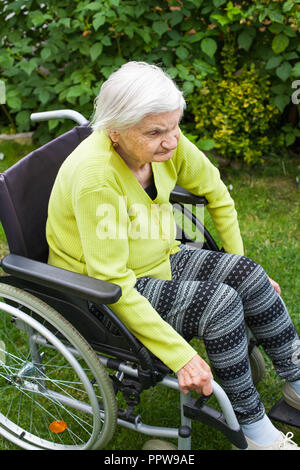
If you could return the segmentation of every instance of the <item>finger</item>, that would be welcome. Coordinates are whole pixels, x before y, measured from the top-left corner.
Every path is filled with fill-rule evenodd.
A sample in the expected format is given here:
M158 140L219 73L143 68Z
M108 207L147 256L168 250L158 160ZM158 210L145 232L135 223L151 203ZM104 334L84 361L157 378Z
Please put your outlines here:
M180 391L181 392L186 395L187 394L189 393L191 389L189 385L186 382L186 378L185 378L178 374L178 383Z
M209 374L206 379L203 379L197 383L194 387L194 390L199 394L207 395L211 395L212 393L212 385L211 380L212 382L212 378Z
M275 289L279 295L280 293L281 295L281 289L279 285L279 284L276 283L276 285Z
M281 293L281 291L280 287L278 283L274 281L271 282L271 283L276 292L279 294Z
M208 396L212 394L213 392L212 384L211 381L210 382L202 387L202 394L206 396Z
M272 279L268 276L268 278L271 284L275 290L280 296L281 293L281 289L278 283Z

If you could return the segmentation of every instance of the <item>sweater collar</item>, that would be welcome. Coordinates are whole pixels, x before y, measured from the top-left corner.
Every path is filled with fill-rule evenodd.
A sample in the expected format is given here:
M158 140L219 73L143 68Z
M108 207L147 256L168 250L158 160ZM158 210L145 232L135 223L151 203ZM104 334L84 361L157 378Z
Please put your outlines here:
M112 156L115 162L119 162L117 164L119 168L122 173L128 175L131 181L133 186L140 195L140 197L145 198L152 203L158 200L159 196L159 169L157 165L162 165L164 162L151 162L152 169L154 180L156 186L157 192L157 196L153 201L144 189L140 184L134 174L120 155L116 151L113 146L111 140L107 134L106 130L99 130L93 132L95 140L96 140L95 144L105 152L106 152Z

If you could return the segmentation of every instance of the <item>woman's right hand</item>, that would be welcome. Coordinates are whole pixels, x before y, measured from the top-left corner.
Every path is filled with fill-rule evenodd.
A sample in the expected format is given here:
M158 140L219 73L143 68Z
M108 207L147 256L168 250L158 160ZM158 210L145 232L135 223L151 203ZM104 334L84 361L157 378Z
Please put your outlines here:
M181 392L185 394L189 393L191 391L195 391L200 394L208 396L208 395L212 394L212 386L211 382L213 378L211 370L208 364L197 354L183 367L177 372L178 381Z

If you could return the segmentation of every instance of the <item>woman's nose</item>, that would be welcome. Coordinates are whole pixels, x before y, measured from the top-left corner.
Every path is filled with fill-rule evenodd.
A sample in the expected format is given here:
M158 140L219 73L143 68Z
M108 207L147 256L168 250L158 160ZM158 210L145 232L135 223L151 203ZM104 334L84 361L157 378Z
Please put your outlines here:
M177 133L168 136L163 140L162 145L163 148L169 150L173 150L177 147L178 141L178 137Z

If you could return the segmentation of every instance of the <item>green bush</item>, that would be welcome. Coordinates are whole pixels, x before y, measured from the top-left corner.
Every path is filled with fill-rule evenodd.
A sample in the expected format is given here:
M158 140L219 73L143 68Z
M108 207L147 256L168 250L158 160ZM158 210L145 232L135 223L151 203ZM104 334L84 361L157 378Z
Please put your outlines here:
M222 81L221 53L228 38L234 38L237 63L237 70L254 67L258 74L265 69L269 76L270 103L276 106L281 114L291 107L292 84L300 75L300 36L300 0L259 0L255 1L239 0L235 2L224 0L147 0L141 2L134 0L52 0L48 2L41 0L0 0L1 43L0 56L0 79L6 82L7 102L0 105L0 132L28 131L31 126L29 117L31 112L67 108L73 108L90 118L94 99L102 83L115 69L128 60L145 60L162 65L183 89L187 98L193 97L203 85L204 80ZM49 139L49 132L53 136L63 132L68 124L58 121L39 124L36 134L41 139ZM286 135L286 144L291 145L297 136L294 122L283 129Z
M205 142L211 142L210 148L215 147L217 154L228 159L241 159L250 165L262 161L261 157L273 150L274 147L282 147L284 143L284 134L276 129L280 112L276 106L270 103L270 79L266 73L259 73L253 65L249 67L245 64L237 73L235 51L231 43L225 46L222 53L223 58L222 63L223 76L218 81L208 78L203 81L203 86L198 93L193 93L190 104L195 120L195 127L198 131L201 140L195 143L205 148Z

